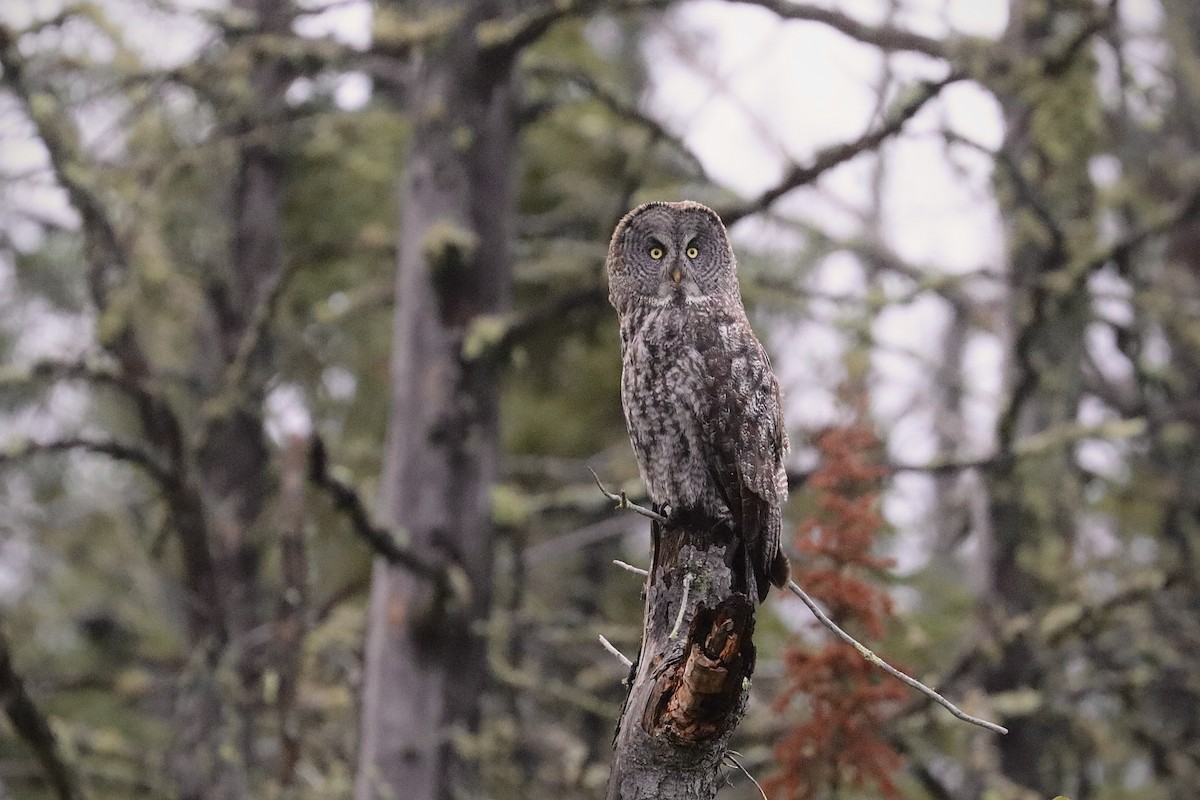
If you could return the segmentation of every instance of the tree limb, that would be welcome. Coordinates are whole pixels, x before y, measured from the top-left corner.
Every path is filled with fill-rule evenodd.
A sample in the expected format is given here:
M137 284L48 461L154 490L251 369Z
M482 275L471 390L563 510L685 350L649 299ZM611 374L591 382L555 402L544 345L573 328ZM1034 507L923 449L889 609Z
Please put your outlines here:
M781 197L795 189L813 182L826 172L877 146L901 131L902 127L946 87L963 79L964 75L953 73L942 80L921 83L908 94L907 98L889 113L881 124L854 140L829 146L817 152L808 165L794 165L779 183L748 202L721 210L719 214L728 226L745 217L764 210Z
M670 131L659 121L644 113L634 104L626 101L615 92L603 86L591 75L581 69L565 66L538 63L529 68L530 75L569 82L580 88L620 119L640 127L647 131L653 140L666 142L688 161L698 178L713 183L700 159L685 143L680 137Z
M618 0L608 3L600 3L595 0L560 0L531 10L515 17L478 26L476 32L479 44L496 56L510 58L540 38L559 20L588 13L594 10L618 11L662 10L671 5L671 0ZM802 3L793 3L782 0L734 0L740 3L762 7L787 20L819 22L860 42L873 45L886 52L918 52L937 58L949 58L952 48L944 41L890 25L871 26L840 12Z
M622 653L603 635L598 635L598 639L603 647L623 664L627 668L631 668L634 662Z
M447 570L435 562L398 543L391 532L377 526L372 522L362 499L354 487L333 475L329 469L326 447L321 437L314 435L310 446L308 474L310 482L330 494L336 509L347 516L355 534L369 545L374 552L390 563L402 566L440 585L448 581Z
M175 477L171 471L164 467L149 453L133 445L114 440L82 437L71 437L43 442L29 441L21 441L10 445L0 452L0 467L27 459L38 454L49 453L58 453L77 450L103 455L118 461L123 461L139 467L164 488L168 489L172 487Z
M101 363L79 362L40 361L26 366L8 366L0 367L0 387L19 387L38 380L81 380L100 385L110 385L125 391L130 389L122 375L110 365Z
M1081 291L1088 277L1112 261L1126 258L1153 237L1165 233L1193 217L1200 208L1200 187L1185 196L1183 201L1155 214L1136 229L1127 233L1116 242L1098 252L1088 253L1072 258L1061 246L1051 251L1053 259L1060 263L1048 276L1045 272L1033 288L1031 317L1016 332L1013 349L1017 370L1012 391L1000 415L997 425L998 439L1001 449L1008 449L1016 434L1017 420L1025 401L1037 389L1045 372L1031 360L1030 349L1037 336L1053 317L1051 303L1056 298Z
M1111 612L1154 597L1170 584L1175 576L1155 571L1143 571L1135 574L1109 594L1092 602L1066 601L1054 605L1037 614L1031 612L1019 615L1001 623L997 630L983 637L958 657L956 662L944 675L938 684L951 685L998 650L1009 647L1022 636L1037 636L1041 645L1055 647L1070 635L1086 638L1093 635Z
M0 388L22 388L36 381L83 381L93 385L110 387L124 394L138 408L153 408L155 417L162 419L171 416L170 429L176 431L180 429L179 423L164 400L142 382L132 378L109 360L89 360L79 362L39 361L27 366L16 366L0 367ZM179 454L167 441L160 441L170 453L172 461L178 460Z
M475 35L481 51L487 58L509 61L548 32L556 22L569 17L581 15L600 9L612 12L621 11L662 9L671 4L672 0L615 0L605 3L594 0L559 0L547 3L506 19L488 20L476 26Z
M521 315L482 315L474 319L463 338L462 349L466 361L501 360L510 354L514 348L529 337L575 312L599 308L607 303L607 292L599 287L586 287L565 292Z
M65 190L72 205L82 217L88 258L91 263L90 287L97 306L102 309L107 306L107 298L114 272L124 269L124 253L115 229L105 210L101 199L77 177L81 172L76 168L79 144L74 126L58 105L47 95L39 95L35 103L36 88L31 84L17 44L18 34L0 22L0 65L3 69L5 83L11 86L33 123L40 139L46 148L57 180Z
M27 692L22 679L14 670L8 639L0 631L0 697L9 721L18 736L28 744L42 768L57 800L81 800L85 796L81 790L76 776L64 757L49 721Z
M116 313L109 305L110 292L124 279L129 267L129 257L115 225L96 189L83 178L91 172L85 161L77 127L53 96L39 89L30 79L18 45L18 35L0 22L0 65L3 69L5 83L12 87L48 153L53 174L81 218L85 257L88 263L88 283L93 302L101 315ZM121 319L100 342L114 358L125 387L139 386L151 368L128 319ZM148 434L155 443L169 448L172 461L177 465L183 463L178 422L165 402L142 390L136 394L139 416Z
M954 48L950 41L926 36L890 24L872 25L861 22L839 11L803 3L789 2L785 0L733 0L738 3L755 6L770 10L782 19L788 20L817 22L835 30L859 42L871 45L886 53L909 51L921 53L935 58L944 59L951 57Z
M734 590L731 564L739 548L730 528L697 518L654 523L654 552L646 589L646 608L641 646L614 744L615 753L608 786L607 800L648 800L660 797L714 798L723 782L721 772L730 736L743 715L756 654L753 639L755 604L742 592Z

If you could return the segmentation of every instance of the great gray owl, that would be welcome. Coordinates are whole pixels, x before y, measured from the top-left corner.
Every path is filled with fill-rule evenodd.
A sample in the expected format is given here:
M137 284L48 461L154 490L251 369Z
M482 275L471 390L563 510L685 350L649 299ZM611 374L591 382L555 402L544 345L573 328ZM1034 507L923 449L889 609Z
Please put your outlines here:
M741 569L747 592L765 600L771 582L782 587L788 580L788 561L780 550L781 507L788 493L783 461L788 447L781 411L779 388L767 355L748 323L736 276L736 261L723 224L714 210L695 202L651 202L632 210L614 230L607 259L610 300L620 318L623 366L621 386L622 404L641 476L657 508L670 515L697 512L714 524L730 525L742 547Z

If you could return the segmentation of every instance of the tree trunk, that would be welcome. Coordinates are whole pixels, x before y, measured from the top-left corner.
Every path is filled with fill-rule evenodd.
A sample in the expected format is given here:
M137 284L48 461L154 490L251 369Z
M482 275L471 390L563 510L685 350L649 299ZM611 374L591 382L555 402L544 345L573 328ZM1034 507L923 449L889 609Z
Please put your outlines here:
M243 105L227 110L226 126L240 144L229 204L230 251L227 271L207 276L205 319L196 336L201 343L192 368L216 412L204 418L196 461L208 513L210 546L225 595L229 641L200 641L179 688L171 768L182 797L208 800L235 800L251 793L250 777L258 763L260 681L267 654L263 645L251 646L266 610L259 577L261 555L252 535L270 493L270 454L265 443L262 410L268 373L269 335L254 326L283 270L282 242L283 162L277 130L286 113L284 95L291 79L289 69L273 56L259 55L248 76L249 92ZM293 8L288 0L236 0L235 6L255 16L255 35L289 36ZM236 674L234 681L221 679L226 670ZM231 693L224 687L236 684L240 689Z
M615 754L608 786L607 800L695 799L714 798L724 782L721 769L729 738L743 714L755 661L753 638L755 604L743 594L733 592L730 562L738 547L728 535L713 534L729 529L704 520L689 520L679 525L653 526L655 550L647 586L643 638L630 689L615 738Z
M1089 242L1095 201L1087 164L1097 144L1095 64L1085 47L1054 65L1046 56L1057 48L1063 32L1080 26L1084 13L1028 0L1011 0L1006 52L1042 69L1011 72L998 89L1008 128L997 170L1008 231L1011 274L1009 401L1001 411L997 432L1000 451L1010 454L1015 441L1075 422L1082 389L1082 367L1089 308L1086 275L1072 269L1080 242ZM1071 444L1063 444L1035 457L1004 460L988 475L990 548L989 606L1009 618L1060 600L1075 539L1076 510L1082 506L1081 485ZM989 694L1017 691L1037 693L1037 710L1002 720L1011 733L996 740L1002 775L1014 783L1048 797L1060 793L1076 797L1083 781L1083 747L1070 723L1071 711L1057 704L1066 691L1052 684L1061 678L1061 665L1020 636L983 670L982 685Z
M511 278L509 243L513 227L514 103L508 64L486 60L475 37L476 24L499 13L494 4L474 5L447 40L415 64L402 91L415 124L401 187L401 214L392 371L393 391L378 510L381 521L405 534L413 547L445 564L450 579L439 586L378 560L373 573L367 637L359 769L355 800L391 797L426 800L460 796L462 787L472 785L474 769L460 745L477 727L486 677L485 648L477 627L489 611L492 564L490 493L498 468L498 378L494 365L464 357L464 342L475 319L507 308Z

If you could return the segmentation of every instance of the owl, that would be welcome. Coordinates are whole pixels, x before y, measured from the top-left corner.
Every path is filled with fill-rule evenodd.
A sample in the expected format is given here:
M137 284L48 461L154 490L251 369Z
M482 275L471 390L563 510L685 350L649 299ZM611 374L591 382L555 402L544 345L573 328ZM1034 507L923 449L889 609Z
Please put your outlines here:
M771 583L781 587L788 581L789 563L780 548L781 507L788 494L784 460L789 445L781 413L780 392L767 355L748 323L737 282L736 261L723 224L714 210L694 202L653 202L635 208L620 221L613 234L607 260L610 300L619 315L622 353L621 401L641 476L657 509L668 516L690 514L732 529L742 553L732 564L747 593L764 601Z

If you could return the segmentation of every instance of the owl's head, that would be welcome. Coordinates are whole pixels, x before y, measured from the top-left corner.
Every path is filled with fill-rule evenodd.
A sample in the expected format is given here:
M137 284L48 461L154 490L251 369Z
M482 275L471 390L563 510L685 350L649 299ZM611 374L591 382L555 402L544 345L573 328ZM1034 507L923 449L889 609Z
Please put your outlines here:
M643 301L656 305L707 297L738 297L736 263L724 225L713 210L698 202L649 202L630 211L616 227L610 245L607 263L611 303L622 313L634 302Z

